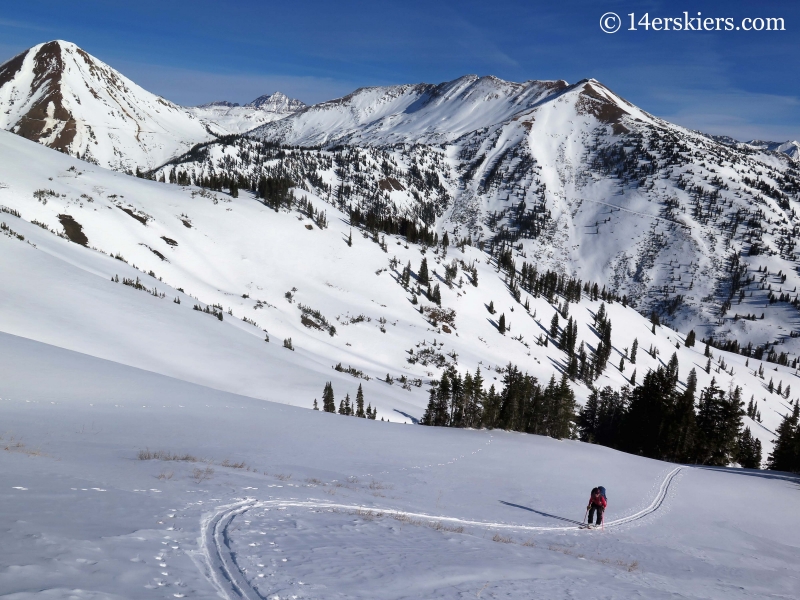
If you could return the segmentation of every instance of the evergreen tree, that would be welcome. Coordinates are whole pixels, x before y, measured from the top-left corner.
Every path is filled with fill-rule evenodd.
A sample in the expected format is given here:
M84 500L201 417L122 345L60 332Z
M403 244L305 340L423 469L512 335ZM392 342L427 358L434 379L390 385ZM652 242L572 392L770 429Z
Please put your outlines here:
M418 274L418 281L420 285L425 286L429 285L429 277L427 261L426 257L423 257Z
M645 376L641 385L634 388L631 393L630 406L624 420L621 450L653 458L663 459L668 455L669 437L669 421L675 399L676 392L674 379L665 367L660 367L656 370L648 372Z
M653 332L655 332L655 328L656 326L660 326L660 321L658 315L655 311L651 312L650 320L653 327Z
M356 411L355 416L362 418L366 418L366 415L364 407L364 396L361 383L359 385L356 397Z
M749 428L745 428L738 441L736 454L739 465L744 468L755 469L760 469L762 458L762 448L760 440L753 437Z
M323 402L323 411L331 413L335 413L336 409L333 390L331 382L327 382L325 385L322 396Z
M704 389L700 396L697 414L697 428L698 436L695 453L695 458L698 463L719 466L727 466L735 459L736 447L742 426L743 406L741 399L741 388L737 387L726 395L717 385L714 377L708 387Z
M670 380L672 384L676 387L678 382L679 368L677 353L673 353L668 364L666 368L666 375Z
M524 430L523 426L524 420L524 377L517 367L509 363L504 371L503 382L503 386L500 396L500 402L498 420L498 427L508 430Z
M441 296L440 287L437 282L434 287L430 297L431 301L435 303L441 307Z
M636 364L636 358L638 347L638 338L635 338L632 345L630 353L630 359L631 364Z
M409 286L410 280L411 268L411 264L409 260L407 265L404 269L401 276L402 285L406 288Z
M483 380L478 367L474 376L467 373L464 379L464 411L463 426L471 428L480 427L482 420L483 396Z
M628 388L623 388L622 393L618 392L607 386L602 390L593 389L586 404L579 413L577 420L577 425L581 440L615 448L619 446L621 430L627 407L628 397Z
M317 399L314 399L313 406L313 410L319 411L319 409Z
M606 310L605 303L602 303L598 310L594 316L594 326L597 330L601 329L606 319Z
M579 439L584 442L593 443L598 443L596 438L598 425L599 401L599 392L597 388L593 388L586 402L579 412L577 420L577 426L579 433Z
M777 437L774 441L773 451L768 458L767 465L769 469L796 473L800 473L800 428L798 424L800 420L800 408L796 402L792 413L786 414L776 431Z
M693 347L695 344L695 340L696 338L694 330L691 330L687 335L687 336L685 340L685 346L688 347Z
M449 425L449 412L451 396L450 382L447 371L444 371L441 378L438 382L432 382L429 394L429 401L425 412L420 424L431 426L445 426Z
M465 388L464 381L456 370L452 365L448 370L449 371L451 388L449 414L449 426L454 427L464 427L464 418Z
M696 438L696 431L695 396L697 388L697 378L695 369L692 369L687 378L685 391L677 397L671 418L669 448L667 455L667 459L679 462L688 462L692 459Z
M450 378L447 371L443 372L439 383L436 396L434 422L434 426L449 426L449 409L451 398L451 393Z
M550 327L550 331L549 331L551 339L555 340L558 333L559 325L559 321L558 314L559 313L555 312L552 317Z
M557 389L557 396L554 402L556 408L548 430L547 435L559 439L569 438L572 437L572 425L575 420L575 413L577 406L574 393L568 384L567 374L563 373Z
M490 302L487 309L490 314L495 314L495 310L494 306L493 301L490 301Z
M503 335L506 331L506 324L505 317L504 313L500 315L498 323L498 331Z
M352 229L350 229L348 237L347 243L349 247L352 247Z
M494 384L491 384L486 396L484 403L483 418L483 425L487 428L492 429L498 426L500 402L500 398L496 391Z
M596 376L598 376L605 370L612 351L611 336L611 328L612 328L610 320L605 319L602 324L601 329L601 339L596 350L594 359L595 371Z

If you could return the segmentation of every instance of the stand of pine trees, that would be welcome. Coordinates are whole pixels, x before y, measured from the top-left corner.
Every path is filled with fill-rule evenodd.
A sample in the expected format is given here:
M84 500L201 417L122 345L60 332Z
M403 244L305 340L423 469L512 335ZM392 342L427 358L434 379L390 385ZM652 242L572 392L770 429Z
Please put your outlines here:
M679 388L677 353L673 354L668 364L646 374L641 384L616 390L609 387L593 389L584 407L579 412L565 372L559 381L553 375L545 387L535 377L521 371L511 363L503 370L502 389L498 392L493 384L486 392L480 369L462 376L453 365L444 370L440 379L432 382L427 407L420 425L444 427L501 429L549 436L557 439L573 438L664 461L723 466L736 462L746 468L761 468L762 445L743 424L742 417L746 414L739 386L726 392L718 387L715 378L697 396L697 377L694 369L689 373L683 390ZM800 473L800 403L796 402L792 413L787 415L779 428L774 450L768 460L768 468ZM348 395L340 403L338 413L375 420L378 412L369 405L365 410L363 390L360 384L354 403ZM323 391L323 411L337 413L332 386L328 381Z
M372 407L370 403L365 410L364 405L364 395L362 385L359 384L355 402L351 403L349 394L339 403L338 414L376 420L377 416L377 409ZM327 382L324 387L322 396L323 400L323 412L337 413L333 389L331 382ZM316 398L313 405L314 410L319 410Z
M796 400L792 413L785 416L781 424L776 431L777 437L773 451L768 458L768 468L796 473L800 473L800 425L800 409Z
M694 368L688 375L684 389L678 389L678 357L674 353L668 364L648 373L640 385L616 391L608 387L601 390L593 390L585 406L580 410L577 421L581 440L607 446L631 453L667 461L723 466L736 462L746 468L760 468L762 453L761 444L742 423L744 403L741 398L741 389L737 387L726 392L719 388L715 380L702 390L696 402L697 380Z
M510 364L504 369L503 388L499 393L491 386L487 393L483 388L483 380L479 368L473 376L469 372L463 377L451 366L443 374L439 381L432 384L428 406L421 421L422 425L450 427L496 428L550 436L558 439L572 437L576 406L574 394L568 383L566 374L558 382L554 375L544 388L536 378L520 371L516 366Z

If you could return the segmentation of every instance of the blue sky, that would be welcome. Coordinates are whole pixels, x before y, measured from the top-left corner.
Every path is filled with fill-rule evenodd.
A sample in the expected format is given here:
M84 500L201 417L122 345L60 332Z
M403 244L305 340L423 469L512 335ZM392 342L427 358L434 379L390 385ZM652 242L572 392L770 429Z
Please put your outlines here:
M5 2L0 15L0 61L36 44L53 38L72 41L153 92L188 106L221 98L244 103L261 94L279 90L310 103L341 96L360 86L449 80L468 73L492 74L507 80L597 78L625 98L652 113L689 127L745 139L800 139L800 78L797 74L800 4L793 2L708 2L685 0L677 9L674 2L622 2L609 0L548 2L499 0L421 1L239 1L65 1L39 0L32 2ZM691 18L731 18L737 27L744 18L782 17L786 31L644 31L628 31L630 17L679 18L686 10ZM609 35L600 30L600 16L611 10L625 21L618 32Z

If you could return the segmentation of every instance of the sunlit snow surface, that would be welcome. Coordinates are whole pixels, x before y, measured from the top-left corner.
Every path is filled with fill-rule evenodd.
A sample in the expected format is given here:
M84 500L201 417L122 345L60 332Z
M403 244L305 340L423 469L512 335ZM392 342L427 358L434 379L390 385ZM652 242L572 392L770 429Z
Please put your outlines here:
M502 369L510 362L546 382L566 366L566 354L554 345L540 346L536 340L546 336L556 308L541 297L521 297L530 302L530 314L510 296L503 276L476 247L450 248L446 260L429 250L425 255L441 289L443 306L455 310L455 329L448 334L420 314L419 305L432 305L422 297L416 306L398 281L403 266L410 262L415 273L423 257L419 247L393 236L386 236L387 252L353 229L353 247L345 243L352 230L345 215L312 195L304 193L318 209L327 211L329 227L323 231L296 212L274 212L244 190L238 198L129 177L78 161L8 133L0 131L0 204L20 212L21 218L0 212L0 219L26 240L0 235L0 331L234 393L310 408L327 381L332 381L337 403L362 385L367 403L377 406L379 418L410 422L422 417L428 398L427 382L438 377L442 368L408 358L433 349L462 372L480 369L488 385L502 386ZM681 383L695 368L701 390L714 377L721 388L742 386L745 403L753 396L763 417L763 425L744 420L769 451L774 430L788 409L788 400L767 390L768 381L792 385L796 379L792 369L717 351L708 374L702 345L684 347L684 334L661 326L653 336L648 319L618 303L608 306L614 350L607 369L594 385L621 388L637 370L637 381L678 352ZM569 307L589 354L598 343L592 318L601 302L584 300ZM31 223L35 220L60 233L62 213L81 224L89 245L106 254L71 243ZM454 259L477 265L479 285L474 287L460 269L452 290L443 283L444 267ZM301 325L300 303L320 311L337 330L335 335ZM621 373L619 361L636 338L639 343L636 366L627 361ZM224 320L191 309L195 306L222 305ZM332 369L337 363L363 371L370 380L356 378ZM120 283L138 278L146 288L166 295L163 299ZM398 380L403 375L424 384L403 389ZM573 385L579 403L590 393L584 384ZM504 313L509 331L500 336L495 322ZM55 191L42 202L33 196L40 189ZM291 337L296 351L284 350L282 341ZM754 374L763 363L764 379ZM397 258L397 268L390 269L390 259ZM396 384L383 382L388 372ZM492 301L496 314L486 311Z
M673 466L579 443L505 432L443 430L330 415L224 393L5 334L0 334L0 408L2 415L0 593L9 598L283 598L674 598L795 598L798 590L797 479L777 473L683 467L654 511L629 524L598 531L577 530L591 486L604 484L609 494L608 523L651 507ZM199 462L137 460L138 451L146 449L193 455ZM224 461L246 464L240 469L222 466ZM205 479L192 473L212 469Z

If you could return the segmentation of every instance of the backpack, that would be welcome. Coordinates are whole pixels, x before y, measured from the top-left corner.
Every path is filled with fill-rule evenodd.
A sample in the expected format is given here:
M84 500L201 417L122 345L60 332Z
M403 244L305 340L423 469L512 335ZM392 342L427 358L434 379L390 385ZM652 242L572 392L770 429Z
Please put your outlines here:
M607 500L606 490L605 487L601 486L598 486L597 489L602 497L606 500Z

